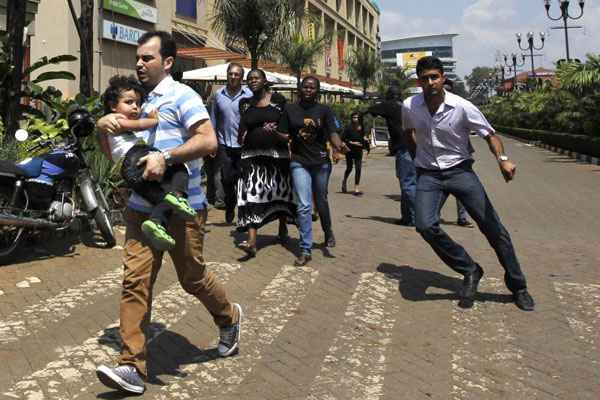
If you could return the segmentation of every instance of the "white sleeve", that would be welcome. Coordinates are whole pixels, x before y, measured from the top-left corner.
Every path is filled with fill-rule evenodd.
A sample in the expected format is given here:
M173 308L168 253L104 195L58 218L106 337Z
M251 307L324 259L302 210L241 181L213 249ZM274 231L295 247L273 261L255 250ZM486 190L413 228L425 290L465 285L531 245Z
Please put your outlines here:
M478 136L484 138L496 132L490 124L485 117L481 111L474 105L470 102L466 101L463 105L467 127L470 132L476 132Z
M413 129L414 129L414 124L411 117L411 112L410 108L407 107L406 102L402 107L402 126L404 130Z

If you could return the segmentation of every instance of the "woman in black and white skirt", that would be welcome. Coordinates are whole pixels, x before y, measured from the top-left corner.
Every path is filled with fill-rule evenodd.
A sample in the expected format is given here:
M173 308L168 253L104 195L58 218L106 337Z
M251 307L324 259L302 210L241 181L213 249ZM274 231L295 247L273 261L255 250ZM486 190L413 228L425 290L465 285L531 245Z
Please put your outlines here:
M288 135L277 132L277 127L285 102L284 97L267 89L266 75L261 69L250 70L247 76L247 85L253 93L253 97L240 102L241 118L239 132L242 145L241 174L237 188L238 230L248 231L248 239L238 245L252 258L256 253L257 229L272 221L279 220L279 240L283 242L287 241L288 235L286 224L288 220L294 220L296 215L296 206L293 201L293 190L291 184L289 151L288 146Z

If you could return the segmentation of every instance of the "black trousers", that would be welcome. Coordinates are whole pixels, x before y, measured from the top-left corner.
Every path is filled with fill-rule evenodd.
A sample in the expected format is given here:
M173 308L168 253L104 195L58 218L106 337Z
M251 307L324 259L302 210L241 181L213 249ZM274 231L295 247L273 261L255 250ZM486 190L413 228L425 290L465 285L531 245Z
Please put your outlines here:
M232 212L235 208L237 203L237 183L240 176L240 166L242 149L224 146L219 146L218 153L219 151L218 157L221 164L221 177L225 198L226 209Z
M143 175L145 164L137 166L138 160L152 151L159 151L155 148L147 145L136 144L127 152L124 158L121 170L121 174L128 187L154 206L153 207L150 218L158 221L165 226L171 214L171 207L163 200L167 193L172 192L185 196L187 195L189 176L187 169L184 164L177 164L167 167L163 178L160 182L144 180Z
M362 149L360 151L354 150L349 151L351 152L346 153L346 169L344 175L344 183L348 179L353 169L353 164L355 168L355 185L359 185L360 183L362 167L362 158L363 154Z

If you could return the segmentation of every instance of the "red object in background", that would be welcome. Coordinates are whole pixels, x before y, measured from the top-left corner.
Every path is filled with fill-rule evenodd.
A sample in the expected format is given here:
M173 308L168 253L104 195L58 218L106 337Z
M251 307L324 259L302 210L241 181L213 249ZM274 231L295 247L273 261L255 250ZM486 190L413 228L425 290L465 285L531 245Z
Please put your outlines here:
M338 62L339 70L343 70L345 69L344 50L344 43L343 39L338 38L337 40L337 44Z

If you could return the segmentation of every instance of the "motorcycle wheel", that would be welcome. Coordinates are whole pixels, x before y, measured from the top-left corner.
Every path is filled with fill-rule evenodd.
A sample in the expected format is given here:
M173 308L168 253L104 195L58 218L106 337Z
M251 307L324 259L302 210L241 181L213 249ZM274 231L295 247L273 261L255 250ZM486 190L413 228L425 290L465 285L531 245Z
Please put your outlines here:
M9 225L0 225L0 265L4 265L9 264L13 261L15 253L24 238L26 229L25 227L17 227ZM14 188L6 186L0 186L0 212L11 206L10 205ZM25 191L25 195L18 202L17 207L26 209L28 204L28 199Z

